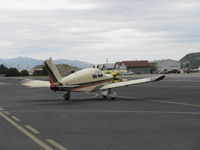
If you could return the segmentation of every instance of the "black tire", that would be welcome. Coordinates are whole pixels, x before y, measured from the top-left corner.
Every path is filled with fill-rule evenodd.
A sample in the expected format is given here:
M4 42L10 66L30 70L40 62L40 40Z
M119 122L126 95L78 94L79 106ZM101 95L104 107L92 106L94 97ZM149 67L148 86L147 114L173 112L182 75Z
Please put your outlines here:
M115 100L116 98L115 97L111 97L111 100Z
M63 96L66 101L69 100L70 100L70 93L65 93Z
M105 99L107 99L107 96L103 95L101 96Z

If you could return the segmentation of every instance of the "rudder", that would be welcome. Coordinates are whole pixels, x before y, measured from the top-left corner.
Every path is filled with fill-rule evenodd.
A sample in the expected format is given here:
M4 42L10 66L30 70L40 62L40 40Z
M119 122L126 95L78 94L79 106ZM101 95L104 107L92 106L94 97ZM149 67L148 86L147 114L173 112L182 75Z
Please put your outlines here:
M59 83L57 82L61 81L62 78L55 64L53 63L52 58L48 58L50 59L46 59L44 62L45 67L46 66L48 73L48 74L50 78L54 83Z

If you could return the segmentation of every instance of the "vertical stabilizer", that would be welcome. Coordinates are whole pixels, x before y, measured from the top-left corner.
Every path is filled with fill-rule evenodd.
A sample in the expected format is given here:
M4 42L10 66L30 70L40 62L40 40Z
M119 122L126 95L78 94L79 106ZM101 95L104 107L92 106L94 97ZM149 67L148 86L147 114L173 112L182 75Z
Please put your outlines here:
M62 78L56 66L53 62L51 58L48 59L44 61L44 65L46 66L50 79L55 83L59 82L59 80L60 82Z

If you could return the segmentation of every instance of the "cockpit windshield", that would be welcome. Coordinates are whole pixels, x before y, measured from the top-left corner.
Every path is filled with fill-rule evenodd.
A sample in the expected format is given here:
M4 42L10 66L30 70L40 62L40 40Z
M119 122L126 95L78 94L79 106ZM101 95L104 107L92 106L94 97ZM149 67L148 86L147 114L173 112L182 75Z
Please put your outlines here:
M96 77L100 78L104 76L104 72L103 72L100 70L96 71L95 71L94 75L93 73L92 75L93 78L98 78Z

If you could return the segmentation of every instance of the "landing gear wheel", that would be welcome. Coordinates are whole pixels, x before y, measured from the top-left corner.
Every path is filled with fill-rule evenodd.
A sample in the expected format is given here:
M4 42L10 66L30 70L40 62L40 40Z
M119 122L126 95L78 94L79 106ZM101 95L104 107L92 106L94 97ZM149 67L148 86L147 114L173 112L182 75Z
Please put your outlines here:
M115 100L117 98L113 97L111 97L110 96L111 100Z
M102 95L103 98L106 99L107 99L107 96L106 95Z
M115 92L111 92L111 89L106 89L108 90L103 90L101 93L102 97L105 99L110 98L108 99L115 100L116 99L117 93Z
M66 93L63 95L63 96L65 100L70 100L70 92Z

